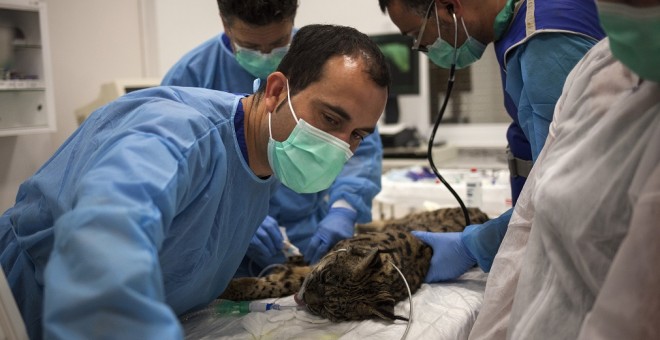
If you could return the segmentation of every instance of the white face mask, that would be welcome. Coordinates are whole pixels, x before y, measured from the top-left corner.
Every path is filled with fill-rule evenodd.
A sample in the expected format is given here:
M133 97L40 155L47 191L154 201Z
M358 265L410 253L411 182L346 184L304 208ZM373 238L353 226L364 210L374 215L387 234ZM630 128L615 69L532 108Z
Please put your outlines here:
M287 79L287 101L292 114L297 123L290 135L285 141L280 142L273 139L271 125L271 115L269 111L269 132L270 136L268 144L268 161L276 177L285 185L294 191L300 193L316 193L329 188L341 171L347 160L353 155L348 144L336 137L311 125L297 117L291 103L291 98Z

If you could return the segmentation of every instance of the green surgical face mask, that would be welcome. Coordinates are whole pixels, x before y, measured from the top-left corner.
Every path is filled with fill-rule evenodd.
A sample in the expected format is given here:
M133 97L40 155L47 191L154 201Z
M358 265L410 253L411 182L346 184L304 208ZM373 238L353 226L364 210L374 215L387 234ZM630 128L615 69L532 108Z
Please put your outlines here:
M515 5L514 0L508 0L503 8L497 15L494 22L494 41L498 41L502 36L507 29L514 15Z
M276 177L286 186L298 193L315 193L329 188L341 171L347 160L353 155L347 143L309 124L296 116L292 106L288 83L287 81L287 101L292 114L297 123L290 135L284 142L273 140L271 126L271 113L269 113L269 132L270 136L268 144L268 161Z
M270 53L266 54L260 52L260 51L249 49L242 47L237 44L234 44L236 49L235 54L237 62L246 70L255 77L262 79L266 79L268 75L275 71L285 54L288 52L289 46L286 46L273 49Z
M487 46L472 37L469 34L462 18L461 19L462 25L468 38L462 45L456 48L441 38L439 23L436 9L435 13L436 17L436 22L439 36L435 42L427 47L427 54L429 58L433 63L442 68L449 69L454 62L454 53L456 53L456 68L461 69L467 67L481 58ZM455 27L457 27L456 22L455 23Z
M660 82L660 66L657 59L660 54L660 6L644 7L633 7L628 5L615 3L599 2L598 6L600 21L609 39L610 48L614 56L625 65L643 79Z

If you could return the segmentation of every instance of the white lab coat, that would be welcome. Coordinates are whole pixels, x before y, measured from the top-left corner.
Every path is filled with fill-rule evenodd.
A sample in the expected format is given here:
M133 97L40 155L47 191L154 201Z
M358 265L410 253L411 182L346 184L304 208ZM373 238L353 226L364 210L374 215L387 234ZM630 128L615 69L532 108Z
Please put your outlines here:
M660 264L660 160L660 83L644 81L611 56L607 38L594 47L569 75L556 108L548 139L521 194L505 237L493 265L487 285L482 309L470 335L471 339L660 339Z

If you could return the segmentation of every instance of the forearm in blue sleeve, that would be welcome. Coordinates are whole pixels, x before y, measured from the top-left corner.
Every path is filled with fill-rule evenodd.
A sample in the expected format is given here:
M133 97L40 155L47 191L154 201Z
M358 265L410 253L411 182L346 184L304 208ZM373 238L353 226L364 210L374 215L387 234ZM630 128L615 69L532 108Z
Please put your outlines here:
M512 208L498 217L483 224L469 226L463 231L462 240L465 245L476 260L480 268L485 272L489 272L500 245L506 233L513 210Z
M516 50L511 57L509 64L513 67L518 67L521 85L521 90L518 105L518 115L519 123L530 143L533 160L536 160L544 145L557 101L561 95L566 78L574 67L597 41L577 34L559 33L543 33L533 38ZM515 70L512 74L518 74Z
M44 328L46 338L71 339L97 338L112 334L115 338L168 339L182 339L183 333L175 314L165 303L165 293L154 240L141 229L155 227L144 218L138 226L138 213L118 207L114 208L103 206L98 208L81 209L63 216L58 221L55 228L59 230L56 244L45 273Z
M156 138L127 137L124 144L103 151L101 160L90 160L94 167L81 179L76 190L76 206L55 221L54 247L44 274L44 331L47 338L73 339L96 338L111 334L117 338L181 339L184 335L174 312L165 302L165 289L159 259L159 252L168 226L175 215L177 195L184 188L176 186L180 154L172 154L173 149ZM139 146L135 153L125 151Z
M343 199L347 201L358 213L357 218L357 223L365 223L371 221L371 214L372 200L381 191L382 159L382 145L380 137L377 131L366 137L360 145L351 159L347 162L342 171L329 190L330 196L330 205L338 200Z

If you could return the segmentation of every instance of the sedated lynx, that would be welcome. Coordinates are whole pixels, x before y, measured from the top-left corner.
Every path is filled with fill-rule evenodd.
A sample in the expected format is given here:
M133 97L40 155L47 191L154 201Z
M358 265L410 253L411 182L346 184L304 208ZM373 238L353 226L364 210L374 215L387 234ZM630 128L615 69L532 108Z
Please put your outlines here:
M248 300L286 296L296 293L311 313L336 321L357 320L376 318L390 320L406 318L394 315L394 305L407 296L407 290L403 280L391 264L395 264L403 273L413 293L420 287L428 270L433 250L413 236L409 231L416 230L440 232L461 231L465 228L461 208L445 208L427 212L414 213L400 219L384 220L356 226L357 234L352 238L340 241L315 266L306 266L301 256L291 259L286 265L261 278L237 278L231 281L228 287L219 298L233 300ZM467 208L472 223L482 223L488 220L488 216L477 208Z

